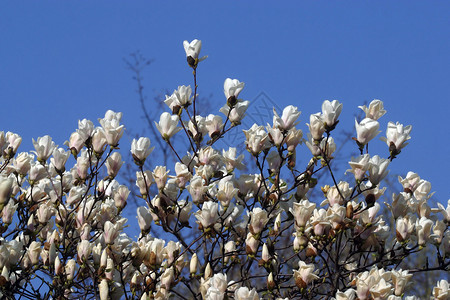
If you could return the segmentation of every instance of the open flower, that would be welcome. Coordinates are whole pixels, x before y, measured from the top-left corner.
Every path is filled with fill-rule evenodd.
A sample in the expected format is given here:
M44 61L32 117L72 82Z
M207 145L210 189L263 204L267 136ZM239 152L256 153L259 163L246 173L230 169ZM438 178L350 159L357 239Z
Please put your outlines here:
M315 267L314 264L306 264L304 261L300 260L299 263L299 269L297 270L293 270L294 272L294 277L296 285L300 288L306 288L308 284L314 280L319 279L317 275L313 273Z
M256 289L249 290L247 287L241 287L235 290L234 299L239 300L259 300L260 298L257 293Z
M35 141L33 138L32 140L36 151L34 152L37 156L38 161L41 162L45 162L51 155L56 147L55 143L53 142L51 137L47 135L43 136L45 137L40 137Z
M362 106L358 106L358 108L362 109L365 113L366 114L366 118L369 118L373 120L377 120L381 117L386 113L386 110L384 110L383 103L381 100L375 99L374 100L370 102L369 107L366 107L366 105Z
M412 125L404 126L399 123L394 124L393 122L389 122L388 127L386 133L386 137L381 137L382 140L386 142L389 147L391 154L391 156L395 157L395 155L399 154L402 148L403 148L409 143L405 142L410 139L410 133L412 129Z
M169 141L169 139L182 129L181 127L177 127L179 121L179 117L176 115L172 115L167 112L165 112L161 114L159 123L154 122L157 128L164 140Z
M372 157L371 156L369 163L369 178L370 182L374 185L378 185L386 176L389 172L388 168L390 161L389 159L385 159L381 158L377 155L376 155Z
M213 201L208 201L203 203L202 209L198 211L194 214L198 221L197 221L201 226L204 229L208 228L215 224L215 223L218 219L219 215L218 214L218 203L212 202Z
M293 127L299 123L295 120L300 116L301 112L298 111L297 107L290 105L284 108L284 109L281 117L280 118L275 109L272 111L274 112L273 123L274 127L288 131L289 130Z
M167 104L174 114L179 114L180 111L179 111L181 107L186 107L190 105L192 101L192 96L191 98L192 91L191 87L182 85L183 86L178 86L178 89L173 92L171 96L166 95L166 99L164 102Z

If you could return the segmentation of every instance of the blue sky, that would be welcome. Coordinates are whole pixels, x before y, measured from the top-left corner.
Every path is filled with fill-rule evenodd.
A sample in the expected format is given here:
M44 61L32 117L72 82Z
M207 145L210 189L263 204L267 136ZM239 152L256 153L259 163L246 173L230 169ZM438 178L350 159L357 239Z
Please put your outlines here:
M126 70L123 58L138 50L146 57L155 60L143 75L148 98L165 89L172 90L182 84L192 84L192 75L186 64L182 41L197 38L203 41L202 53L210 56L201 64L198 74L200 94L212 94L211 103L219 108L224 103L223 82L226 77L237 78L247 83L241 97L252 101L262 90L281 107L291 104L300 107L302 124L309 122L309 114L320 111L322 101L337 99L345 104L339 129L354 130L354 114L358 112L357 106L376 98L383 100L388 113L380 120L383 135L388 121L413 124L412 141L392 164L392 172L404 175L410 170L431 181L436 198L445 203L450 195L448 182L450 135L448 131L450 60L450 2L446 1L310 1L260 1L256 4L249 1L208 2L204 1L20 1L2 1L0 5L0 100L2 104L0 130L17 132L23 137L22 152L33 148L30 140L49 133L60 146L68 138L80 119L87 118L95 121L109 109L123 112L126 127L138 131L143 125L131 73ZM377 139L371 149L382 156L387 157L387 146Z

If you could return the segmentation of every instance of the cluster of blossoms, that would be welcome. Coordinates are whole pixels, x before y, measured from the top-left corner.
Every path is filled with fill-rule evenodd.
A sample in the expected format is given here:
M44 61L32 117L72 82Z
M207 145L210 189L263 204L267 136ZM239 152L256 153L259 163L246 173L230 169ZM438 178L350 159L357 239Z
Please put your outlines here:
M182 299L237 300L318 298L339 299L420 299L404 295L415 273L433 270L449 271L450 262L450 204L431 207L431 184L412 172L398 179L404 191L392 194L392 199L386 202L390 215L382 214L381 200L387 189L381 185L388 172L388 166L410 140L411 126L388 122L385 139L389 155L385 158L367 153L367 144L379 134L379 120L385 113L382 101L376 100L361 108L366 114L364 120L356 121L356 144L362 155L351 158L349 173L355 175L351 182L335 180L332 163L336 145L331 134L338 124L343 105L337 100L323 102L321 112L310 115L307 134L298 128L300 112L296 106L287 106L280 114L274 110L273 122L264 126L255 124L244 131L247 158L234 147L219 149L217 143L232 128L241 124L250 103L239 98L245 84L229 77L224 83L225 105L220 109L221 115L200 116L196 112L197 90L196 77L198 65L205 57L199 58L201 41L184 42L188 65L193 69L195 88L180 85L165 101L171 112L164 112L155 124L162 138L172 148L176 161L172 173L167 166L157 166L149 170L146 163L153 150L149 137L132 140L131 153L136 166L137 216L140 234L134 239L123 231L128 222L122 215L133 187L120 184L118 175L124 163L118 148L124 129L121 113L107 111L98 128L89 120L82 120L64 147L58 147L48 135L32 141L36 151L18 153L21 139L17 134L0 132L0 209L1 213L0 262L0 290L3 296L11 298L17 295L31 299L43 298L156 299L178 298ZM432 291L432 299L450 299L449 283L443 279L438 281ZM333 175L329 185L321 185L321 199L312 199L311 192L318 184L318 175L324 171ZM309 150L307 164L299 167L296 151L303 142ZM407 259L426 252L430 255L430 261L410 268ZM178 152L172 142L184 133L188 148ZM246 173L246 159L255 161L256 167L252 173ZM67 167L71 154L75 163L71 168Z

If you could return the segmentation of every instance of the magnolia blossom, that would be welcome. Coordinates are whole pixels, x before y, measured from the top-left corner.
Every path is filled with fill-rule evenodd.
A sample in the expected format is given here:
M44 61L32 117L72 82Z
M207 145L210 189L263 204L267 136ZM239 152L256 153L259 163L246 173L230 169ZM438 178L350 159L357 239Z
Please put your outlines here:
M386 113L386 110L384 110L383 103L381 100L375 99L374 100L370 102L369 107L366 107L366 105L362 106L358 106L358 108L362 109L365 113L366 114L366 118L369 118L373 120L377 120L381 117Z
M197 212L194 214L197 219L199 224L201 225L203 229L206 229L212 226L217 220L219 216L218 215L218 204L214 202L210 201L208 201L203 203L202 209Z
M157 128L164 140L169 141L169 139L182 129L181 127L177 127L179 121L179 117L176 115L172 115L167 112L165 112L161 114L159 123L154 122Z
M256 207L249 213L250 219L249 229L252 234L259 234L263 229L268 222L269 221L268 214L266 211L258 207Z
M151 171L147 170L146 170L142 172L139 172L141 171L136 172L136 185L139 189L139 193L140 192L142 196L146 197L148 193L148 191L153 182L154 182L153 177Z
M299 202L294 202L292 208L289 208L289 210L294 217L295 223L298 228L300 228L304 227L311 217L316 206L316 204L312 203L307 200L302 200Z
M64 172L65 170L65 165L70 155L70 151L66 151L62 148L55 148L53 152L53 156L50 160L55 169L61 172Z
M116 177L120 169L124 162L123 160L122 162L122 157L120 153L118 152L114 152L106 161L105 165L106 165L108 173L109 176L113 178Z
M381 139L386 142L389 147L394 147L394 152L398 152L408 144L406 141L410 139L410 135L409 135L412 129L412 125L404 126L399 123L394 124L393 122L389 122L388 127L386 133L386 137L382 137Z
M245 113L250 103L251 102L247 101L237 100L233 107L230 108L230 106L226 104L219 111L223 113L230 121L234 126L239 125L246 114Z
M4 151L8 157L13 157L14 155L17 151L22 141L22 138L17 134L10 132L8 132L7 131L5 139L6 137L7 144L6 148ZM3 147L0 147L0 151L1 149Z
M260 298L257 293L256 289L249 290L247 287L241 287L237 289L234 294L234 299L237 300L259 300Z
M281 117L280 118L275 109L273 111L274 115L273 120L273 126L287 131L298 124L298 122L296 122L297 118L300 116L301 112L299 112L297 107L290 105L284 108L284 109Z
M447 203L447 207L445 208L441 203L437 203L438 206L442 215L443 215L444 219L447 223L448 224L450 224L450 198Z
M407 285L409 281L412 277L412 274L409 274L408 270L403 270L399 269L401 270L392 270L391 272L392 276L392 280L394 287L394 294L397 296L402 296L404 292Z
M235 79L227 78L224 83L224 93L227 100L232 102L236 100L243 89L245 84L237 79ZM233 96L234 100L232 101L230 100Z
M420 219L417 219L416 224L416 228L418 240L419 245L424 246L430 237L431 231L433 225L433 221L425 217L421 217Z
M265 127L254 124L253 125L249 130L244 130L244 133L246 137L246 144L247 148L253 155L257 155L262 151L266 150L270 147L270 143L268 137L268 135L264 129L264 128Z
M357 141L360 145L364 146L377 135L378 135L379 124L378 122L374 120L369 118L364 118L359 124L355 118L355 125L357 133Z
M218 136L222 130L223 126L223 121L221 117L217 115L210 114L206 117L205 122L205 126L211 138L214 138Z
M100 283L98 289L99 287L99 295L101 300L105 300L109 299L109 288L107 279L102 279Z
M219 183L218 189L217 198L221 203L222 206L227 207L228 207L231 201L237 193L238 189L234 187L233 182L224 178Z
M294 151L298 144L301 144L302 142L303 133L302 130L293 128L289 130L287 135L285 139L286 147L287 145L287 150L290 152L294 152Z
M69 259L66 264L65 267L65 273L68 280L71 281L73 280L76 269L77 269L76 262L74 259Z
M68 146L71 151L74 155L75 156L80 152L84 145L86 140L84 140L83 136L77 131L72 133L69 139L69 141L66 141L64 144Z
M203 196L207 189L206 185L205 187L203 178L197 175L194 175L190 182L190 183L187 189L191 195L193 203L202 203L203 201Z
M396 236L398 241L402 242L408 239L410 235L414 230L415 226L415 219L411 216L413 215L407 215L404 217L398 217L396 223Z
M365 176L366 171L368 170L370 166L369 162L370 158L370 154L366 154L356 157L352 157L351 162L350 160L349 164L352 168L348 170L345 172L350 172L354 174L355 178L357 181L361 181Z
M322 105L322 119L324 123L325 128L329 129L327 130L332 130L337 123L339 121L337 120L342 110L342 108L343 104L336 100L333 100L331 103L329 100L325 100Z
M115 240L118 236L119 234L119 230L118 225L116 225L110 222L111 221L106 221L104 225L104 239L106 244L113 244Z
M32 163L34 159L34 155L31 154L26 152L22 152L17 155L13 161L13 163L15 171L21 175L25 176L29 171L31 167L31 163Z
M313 272L315 268L314 264L306 264L304 261L300 260L298 264L299 265L299 269L297 270L293 269L294 275L294 277L296 285L300 288L306 288L308 284L314 280L316 280L320 278L315 274Z
M450 298L450 286L448 281L443 279L439 281L438 281L436 286L433 289L433 296L438 300L445 300Z
M91 137L94 131L94 125L92 121L85 119L78 121L78 128L76 131L84 142L90 137Z
M37 156L38 161L41 162L45 162L51 155L56 147L55 143L53 142L51 137L47 135L43 136L45 137L40 137L35 141L33 138L32 140L36 151L34 152Z
M111 147L115 147L118 145L119 141L123 134L125 129L124 125L119 124L122 117L122 112L116 112L109 110L105 113L105 117L102 119L98 119L104 131L104 134L107 142Z
M105 150L107 144L107 140L103 128L96 128L93 133L92 140L91 139L92 146L95 152L96 153L101 155Z
M192 91L191 87L182 85L183 86L178 86L178 90L174 90L173 95L169 96L166 95L166 100L164 101L169 107L172 111L173 113L178 114L178 110L182 107L186 107L190 105L192 101L192 96L191 98Z
M131 146L131 152L133 157L135 161L138 165L143 165L146 159L150 154L153 151L154 147L150 148L150 139L146 137L140 137L139 140L133 139Z
M242 170L246 168L246 167L242 162L244 158L244 155L242 154L236 157L237 148L231 147L227 150L228 151L222 150L222 154L223 158L225 161L227 171L230 172L234 170L235 169Z
M313 139L317 141L321 140L325 131L325 128L323 118L321 113L317 113L315 114L311 114L310 117L310 123L306 125L308 125L310 133Z
M377 155L374 156L370 158L369 166L368 171L369 169L369 179L370 181L374 186L379 184L387 175L389 172L388 168L390 161L389 159L385 159L381 158Z
M4 204L8 202L10 197L13 190L14 177L2 178L0 175L0 204Z
M156 183L158 190L163 190L167 181L169 171L167 169L166 171L166 166L156 166L153 172L152 171L152 176Z
M189 43L186 39L183 43L184 48L185 50L188 63L191 67L195 69L197 66L198 62L199 62L207 58L207 56L202 56L204 57L199 58L199 54L201 49L202 43L200 40L195 39Z

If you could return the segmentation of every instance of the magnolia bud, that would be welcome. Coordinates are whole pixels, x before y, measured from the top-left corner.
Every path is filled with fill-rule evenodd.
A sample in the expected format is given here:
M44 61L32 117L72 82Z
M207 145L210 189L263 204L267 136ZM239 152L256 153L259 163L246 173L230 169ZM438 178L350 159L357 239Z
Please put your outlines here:
M190 274L194 275L195 273L196 275L198 263L198 258L196 253L195 252L192 256L191 260L190 261Z
M100 300L107 300L109 296L109 292L108 281L106 279L102 279L99 285L99 288Z
M273 278L273 274L272 272L268 275L267 282L267 287L269 290L273 290L275 287L275 283Z
M210 278L211 276L212 278L213 272L214 271L212 271L210 263L208 261L208 265L207 263L204 274L204 279L206 280Z
M57 257L56 255L55 262L55 274L57 275L61 275L63 270L63 267L61 262L58 255Z

